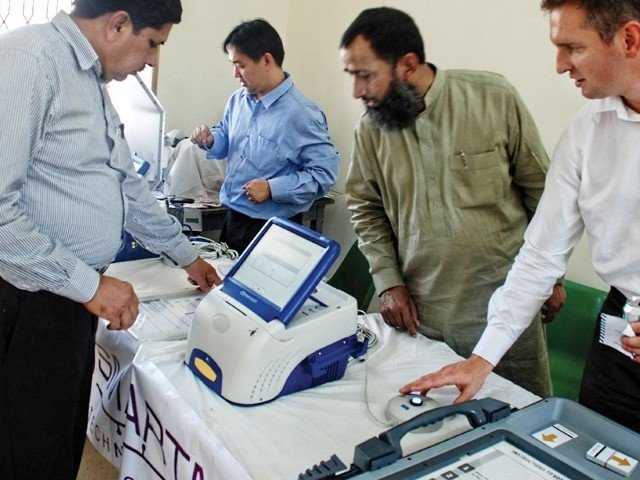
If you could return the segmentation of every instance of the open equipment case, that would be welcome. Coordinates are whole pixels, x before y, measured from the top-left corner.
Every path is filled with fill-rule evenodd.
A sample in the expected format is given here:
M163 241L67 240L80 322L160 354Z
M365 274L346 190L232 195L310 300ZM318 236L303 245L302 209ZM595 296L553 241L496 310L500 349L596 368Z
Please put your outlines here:
M358 445L355 449L353 461L349 469L335 456L299 475L299 480L338 479L440 480L445 479L515 480L534 479L565 480L619 480L623 478L640 479L640 470L636 467L640 456L640 435L570 400L561 398L547 398L515 412L506 403L489 398L429 410L418 416ZM455 414L465 415L473 428L459 435L403 458L399 440L415 429L434 423Z

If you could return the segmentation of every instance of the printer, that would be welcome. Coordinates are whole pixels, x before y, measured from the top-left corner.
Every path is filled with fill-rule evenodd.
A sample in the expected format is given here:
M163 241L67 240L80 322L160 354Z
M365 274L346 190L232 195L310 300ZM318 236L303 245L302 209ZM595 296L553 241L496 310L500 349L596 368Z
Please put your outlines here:
M261 404L285 395L341 378L350 359L363 355L367 347L367 340L360 340L357 334L357 304L354 298L321 281L339 253L339 246L336 242L291 221L275 217L268 221L225 277L223 283L206 295L197 308L188 336L185 362L191 371L208 387L229 402L241 405Z

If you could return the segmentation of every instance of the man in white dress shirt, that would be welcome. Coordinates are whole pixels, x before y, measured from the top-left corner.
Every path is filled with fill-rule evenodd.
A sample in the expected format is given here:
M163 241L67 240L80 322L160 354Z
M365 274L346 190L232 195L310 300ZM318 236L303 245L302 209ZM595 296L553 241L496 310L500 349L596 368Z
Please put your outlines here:
M547 178L544 193L535 215L525 235L525 242L504 285L495 292L490 301L487 327L469 359L445 367L403 387L400 392L421 391L452 384L460 389L459 402L472 398L504 353L526 327L548 297L557 278L564 273L569 256L585 230L589 238L595 270L611 288L603 307L604 313L622 316L622 308L628 297L640 294L640 126L640 0L542 0L542 9L550 13L551 41L557 46L557 71L561 74L567 72L585 97L591 99L575 116L559 141ZM636 356L632 359L611 348L599 343L599 324L598 320L583 377L579 401L584 405L636 431L640 431L640 337L622 337L621 344L625 350ZM640 336L640 322L633 322L630 327Z

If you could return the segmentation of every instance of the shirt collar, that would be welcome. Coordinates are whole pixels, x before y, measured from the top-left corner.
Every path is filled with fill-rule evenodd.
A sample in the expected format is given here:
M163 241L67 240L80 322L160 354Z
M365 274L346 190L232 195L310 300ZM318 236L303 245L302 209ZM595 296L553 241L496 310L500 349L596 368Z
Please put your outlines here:
M594 118L596 122L599 122L603 114L610 112L615 112L616 115L620 120L636 122L640 122L640 113L634 111L625 104L620 96L616 96L612 97L607 97L602 99L594 100L596 103L594 111Z
M77 60L80 69L84 71L89 69L94 68L98 76L101 77L102 71L98 55L78 26L66 12L60 10L51 21L54 26L67 41L71 47Z
M425 111L435 102L442 92L445 85L445 81L446 73L444 70L440 70L434 65L429 63L428 65L434 70L434 79L431 85L428 89L424 97Z
M285 77L284 81L280 83L277 87L272 90L260 99L265 109L267 109L281 97L291 88L293 87L293 83L291 79L289 74L285 71ZM249 94L251 99L255 100L255 95Z

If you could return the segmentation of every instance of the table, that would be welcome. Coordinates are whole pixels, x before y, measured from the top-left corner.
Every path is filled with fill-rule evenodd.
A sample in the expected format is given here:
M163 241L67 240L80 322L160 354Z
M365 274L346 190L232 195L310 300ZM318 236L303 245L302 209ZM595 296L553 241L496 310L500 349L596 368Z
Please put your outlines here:
M93 376L87 433L95 448L121 471L121 479L170 478L175 480L214 479L269 479L292 478L335 453L346 463L351 462L354 446L390 427L384 420L384 408L400 386L417 377L460 359L447 345L419 336L415 338L387 327L378 314L360 316L360 320L372 331L378 340L369 350L363 362L356 361L349 365L342 379L274 400L268 404L250 407L233 406L207 389L183 363L187 340L138 342L129 332L107 330L106 321L100 320L96 337L96 358ZM170 296L194 289L187 283L185 272L156 258L113 264L105 273L131 282L139 297ZM538 397L504 379L492 374L479 394L505 400L518 409L536 401ZM408 434L403 441L405 452L417 450L469 429L466 419L454 418L446 420L443 429L431 435ZM430 393L441 404L450 404L457 395L456 388L448 387ZM222 276L229 267L229 259L211 260Z
M227 211L227 207L223 206L208 207L202 208L190 208L187 203L183 206L169 203L168 212L176 217L181 223L190 225L196 231L206 231L219 230L222 228ZM308 211L304 212L303 217L303 224L308 224L311 229L321 233L323 225L325 207L335 203L333 196L330 193L314 201Z
M309 467L336 454L347 464L351 462L355 445L390 428L384 424L384 408L402 384L460 358L446 345L419 335L416 339L387 327L377 313L360 317L380 341L370 349L365 361L351 363L342 379L284 397L262 406L240 407L231 405L207 389L183 363L186 341L137 343L127 332L108 331L103 320L99 326L96 343L96 360L87 433L94 446L121 471L121 479L161 478L166 479L271 479L294 478ZM492 373L478 396L489 396L509 402L514 407L521 408L538 400L537 396ZM462 418L446 419L442 430L428 435L408 434L402 443L405 454L421 449L469 429L468 423ZM441 404L451 403L457 394L456 388L448 387L431 392L431 396Z

